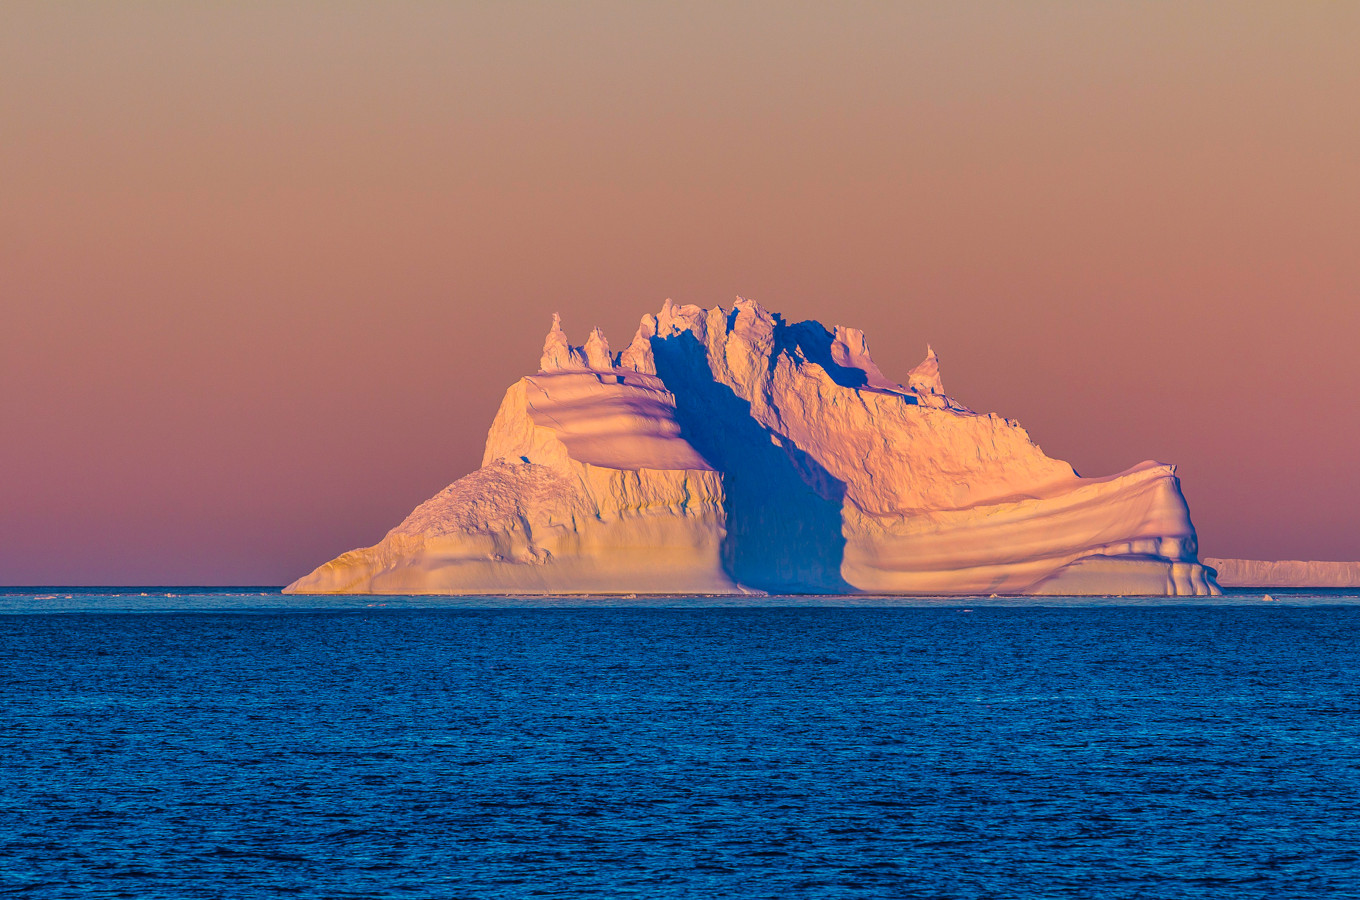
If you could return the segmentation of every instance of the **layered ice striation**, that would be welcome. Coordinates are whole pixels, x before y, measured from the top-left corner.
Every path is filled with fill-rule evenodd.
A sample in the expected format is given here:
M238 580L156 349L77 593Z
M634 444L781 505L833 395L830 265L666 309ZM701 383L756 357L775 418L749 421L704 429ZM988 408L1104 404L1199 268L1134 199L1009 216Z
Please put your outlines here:
M555 316L537 373L511 386L490 429L482 467L425 502L374 547L346 553L286 588L292 592L491 593L667 593L1128 594L1189 595L1218 593L1211 572L1198 563L1195 531L1173 467L1146 461L1117 476L1081 479L1068 464L1045 456L1019 424L997 415L975 413L946 394L933 348L899 385L877 368L861 331L809 322L793 324L741 298L732 309L666 305L644 318L629 347L615 355L597 329L582 347L571 346Z

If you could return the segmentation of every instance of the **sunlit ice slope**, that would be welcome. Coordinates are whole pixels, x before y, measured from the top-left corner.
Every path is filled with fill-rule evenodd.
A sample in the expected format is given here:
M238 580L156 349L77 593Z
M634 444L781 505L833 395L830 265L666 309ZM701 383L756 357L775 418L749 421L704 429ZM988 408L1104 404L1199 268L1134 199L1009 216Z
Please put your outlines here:
M297 593L622 593L629 592L740 593L723 568L724 500L721 476L680 435L673 398L656 375L620 365L597 331L584 348L570 348L555 321L538 374L522 379L509 389L490 429L482 467L428 500L373 547L348 552L286 588Z

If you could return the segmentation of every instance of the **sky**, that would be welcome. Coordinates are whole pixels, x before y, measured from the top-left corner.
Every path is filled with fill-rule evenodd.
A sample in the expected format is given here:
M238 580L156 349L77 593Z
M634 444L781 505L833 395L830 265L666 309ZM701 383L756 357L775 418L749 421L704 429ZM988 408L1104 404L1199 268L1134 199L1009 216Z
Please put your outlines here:
M0 584L285 584L346 549L373 544L418 503L479 464L486 430L507 386L535 368L553 311L577 344L598 324L618 348L665 298L709 307L749 296L790 319L861 327L884 374L901 379L933 343L948 392L972 408L1017 418L1044 449L1088 475L1113 474L1148 458L1176 464L1205 556L1360 560L1360 351L1360 3L495 3L9 3L0 17Z

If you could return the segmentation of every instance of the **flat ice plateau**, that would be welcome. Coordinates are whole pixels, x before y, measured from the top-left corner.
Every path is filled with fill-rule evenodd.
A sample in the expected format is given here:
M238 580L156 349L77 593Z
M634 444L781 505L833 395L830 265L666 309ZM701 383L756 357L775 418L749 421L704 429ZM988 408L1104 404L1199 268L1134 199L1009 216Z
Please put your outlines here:
M1206 559L1205 563L1215 569L1221 585L1230 587L1313 588L1342 589L1360 587L1360 562L1281 560L1276 561L1231 559Z
M1199 564L1194 528L1173 467L1147 460L1117 475L1083 479L1069 464L1046 456L1018 423L993 413L977 414L945 394L934 350L899 384L882 375L860 330L811 322L791 324L753 302L739 299L733 309L666 305L644 318L628 347L616 355L597 329L581 347L570 345L555 317L537 372L510 386L489 432L482 466L419 506L375 546L346 552L284 589L293 593L470 594L646 593L703 594L775 593L888 594L1213 595L1219 593L1212 571Z

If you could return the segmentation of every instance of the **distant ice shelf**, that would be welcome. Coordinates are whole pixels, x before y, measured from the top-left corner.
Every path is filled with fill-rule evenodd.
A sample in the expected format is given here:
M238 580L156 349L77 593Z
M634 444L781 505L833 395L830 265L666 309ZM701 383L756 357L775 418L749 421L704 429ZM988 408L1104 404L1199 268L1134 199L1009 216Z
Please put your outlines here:
M1360 562L1281 560L1277 561L1207 558L1203 562L1216 570L1218 583L1223 587L1300 588L1360 588Z

